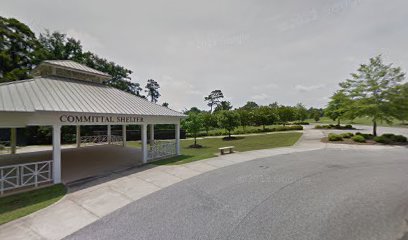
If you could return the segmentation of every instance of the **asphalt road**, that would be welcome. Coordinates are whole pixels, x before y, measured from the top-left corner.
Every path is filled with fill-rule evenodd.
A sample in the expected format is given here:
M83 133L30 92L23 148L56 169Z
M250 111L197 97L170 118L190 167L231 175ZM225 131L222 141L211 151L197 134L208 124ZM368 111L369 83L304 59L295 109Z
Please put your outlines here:
M292 239L322 239L326 240L371 239L408 239L408 148L381 151L375 150L321 150L283 155L236 164L206 173L171 186L132 203L71 235L66 239L189 239Z

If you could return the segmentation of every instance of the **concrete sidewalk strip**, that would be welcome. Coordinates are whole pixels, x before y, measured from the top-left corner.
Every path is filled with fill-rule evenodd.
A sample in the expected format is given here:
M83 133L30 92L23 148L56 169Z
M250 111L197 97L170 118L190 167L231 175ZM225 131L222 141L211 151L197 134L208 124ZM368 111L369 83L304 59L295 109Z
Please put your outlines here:
M14 221L13 220L12 224L8 223L1 226L0 231L0 239L4 240L8 239L19 240L28 240L26 239L35 240L44 240L45 238L34 232L29 226L19 219Z
M133 199L117 191L114 191L111 187L107 186L102 187L90 192L86 192L80 195L73 194L69 196L69 200L73 201L82 207L98 217L102 217L130 203Z
M0 226L0 239L61 239L73 233L106 215L132 202L161 189L189 178L223 167L238 163L271 156L318 149L325 148L326 144L321 143L320 139L323 134L319 131L305 130L303 136L296 145L289 147L251 151L226 155L180 165L166 166L157 166L147 165L140 168L135 172L130 171L122 174L114 174L110 177L99 179L81 186L75 187L61 200L57 203L51 206L30 215L6 224Z
M201 174L201 172L193 170L193 169L185 167L186 166L180 165L176 165L174 166L162 166L160 167L162 171L164 171L172 175L173 175L182 179L187 179L195 176Z
M40 211L33 214L24 219L24 223L35 233L46 239L61 239L66 236L99 219L98 217L74 202L66 198L56 204L46 208L46 211ZM12 238L4 238L7 239L14 239ZM25 239L29 239L28 237Z
M183 180L184 179L182 179L171 174L165 172L157 168L152 168L152 169L134 174L134 176L136 176L141 179L145 181L153 184L162 188L169 186Z
M198 162L193 162L184 164L183 166L186 166L184 167L189 168L195 171L203 173L216 169L216 167L208 164L202 161L196 161Z
M125 195L133 200L137 200L143 197L161 189L161 188L156 185L153 184L145 181L133 175L129 175L131 176L124 177L115 181L112 181L110 184L111 188Z

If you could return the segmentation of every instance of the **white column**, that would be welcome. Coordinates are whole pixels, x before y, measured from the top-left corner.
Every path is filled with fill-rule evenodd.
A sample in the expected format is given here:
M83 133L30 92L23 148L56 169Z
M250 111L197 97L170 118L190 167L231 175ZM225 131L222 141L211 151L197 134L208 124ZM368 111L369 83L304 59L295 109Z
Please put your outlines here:
M126 140L127 142L126 137L127 139L126 132L126 125L122 125L122 135L123 143L123 147L126 147Z
M151 146L152 145L154 144L154 138L155 140L154 135L154 124L150 124L150 138L149 142Z
M77 125L76 128L76 147L79 148L80 148L81 144L81 138L80 129L80 125Z
M111 125L107 125L107 139L108 137L107 141L108 139L108 144L111 144Z
M17 133L16 128L11 128L10 131L10 140L11 154L16 154L16 143Z
M176 154L179 155L181 154L180 149L180 123L177 123L175 126L175 130L176 146Z
M148 125L144 124L142 125L141 126L141 134L142 150L142 157L143 163L147 163L147 126Z
M53 128L53 138L52 136L53 142L53 178L54 184L61 183L61 126L57 125L54 125Z

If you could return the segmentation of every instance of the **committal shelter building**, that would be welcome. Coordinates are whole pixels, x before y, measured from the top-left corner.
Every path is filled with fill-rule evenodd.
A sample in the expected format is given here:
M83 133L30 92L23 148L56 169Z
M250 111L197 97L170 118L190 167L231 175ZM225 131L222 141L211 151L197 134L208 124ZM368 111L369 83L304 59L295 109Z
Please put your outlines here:
M17 189L38 186L42 184L67 182L90 176L111 167L136 165L163 158L175 156L180 154L180 120L186 116L181 113L156 104L134 95L103 84L112 78L107 74L69 60L51 60L43 62L32 71L33 79L10 82L0 84L0 128L10 128L9 154L0 154L0 194ZM28 126L52 126L52 149L36 152L29 152L17 153L16 140L16 128L24 128ZM175 124L175 140L163 141L154 141L154 127L158 124ZM61 126L72 125L76 126L76 144L68 149L61 149ZM126 129L128 125L140 125L141 135L141 148L127 148ZM81 127L87 125L106 125L106 134L90 136L81 136ZM122 130L120 134L112 135L111 126L120 125Z

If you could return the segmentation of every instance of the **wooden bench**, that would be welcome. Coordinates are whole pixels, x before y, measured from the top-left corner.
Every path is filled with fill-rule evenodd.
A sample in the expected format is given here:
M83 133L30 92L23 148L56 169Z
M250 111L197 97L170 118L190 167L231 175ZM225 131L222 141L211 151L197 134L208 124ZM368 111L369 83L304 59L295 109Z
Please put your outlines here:
M225 147L218 148L220 151L221 155L224 155L225 154L225 150L229 150L229 152L230 154L234 152L234 150L233 152L234 146L229 146Z

